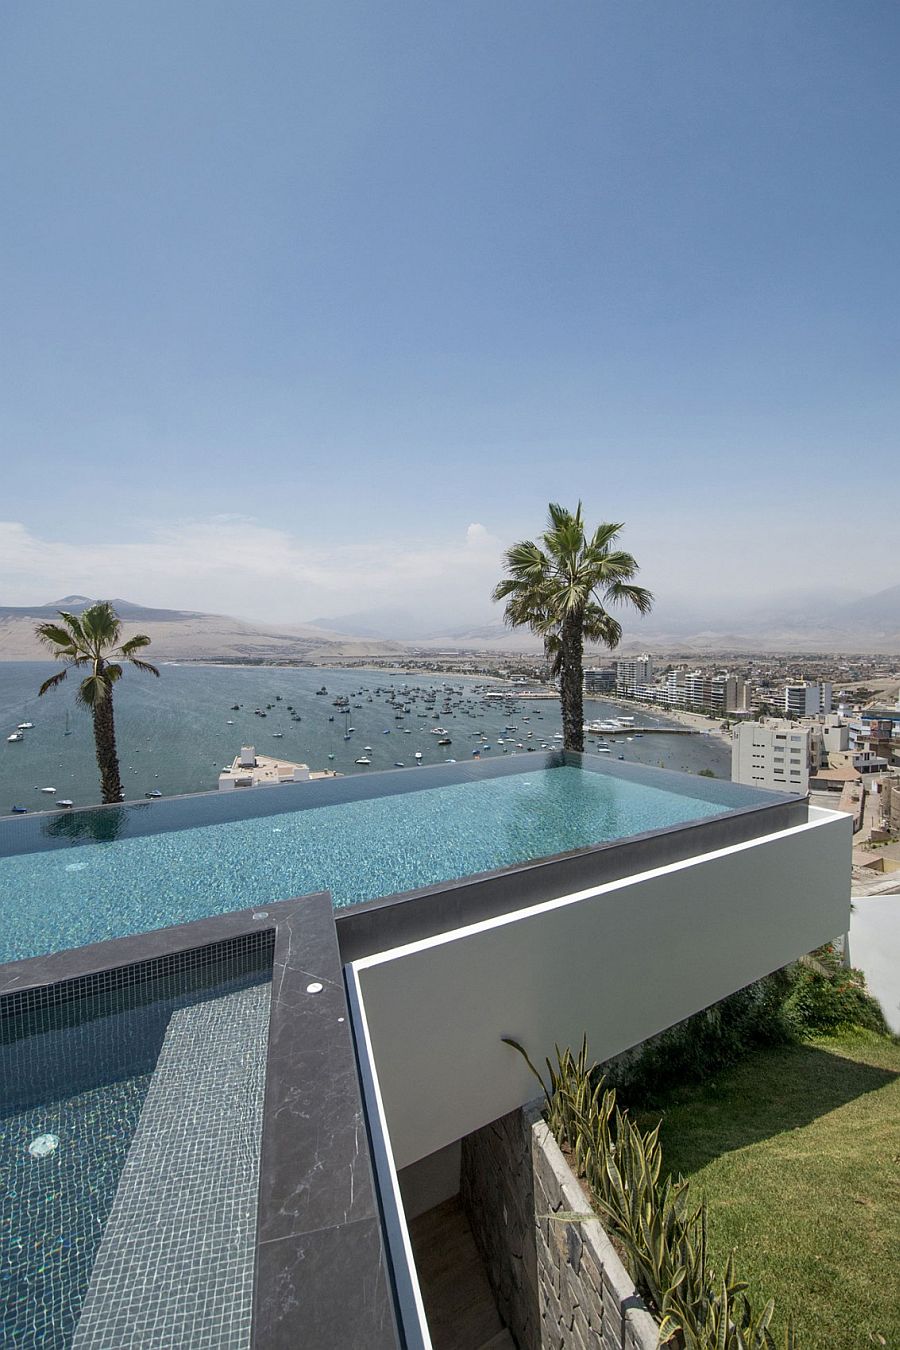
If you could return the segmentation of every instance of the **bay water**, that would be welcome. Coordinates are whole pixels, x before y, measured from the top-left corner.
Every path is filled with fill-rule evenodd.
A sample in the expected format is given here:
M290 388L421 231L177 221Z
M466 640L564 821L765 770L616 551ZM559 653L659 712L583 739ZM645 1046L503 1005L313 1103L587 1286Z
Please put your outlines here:
M558 700L520 700L513 705L483 699L484 688L501 686L484 678L380 670L164 664L159 679L128 668L115 689L116 730L122 780L128 801L157 790L165 796L216 789L219 770L228 766L243 745L253 745L260 754L346 774L392 768L399 762L414 772L418 750L423 765L470 758L480 744L482 757L528 753L528 747L559 746L560 712ZM32 811L53 809L54 798L40 790L48 785L80 807L98 803L100 796L90 713L76 705L77 672L72 672L61 686L38 699L40 683L60 667L48 662L4 662L0 668L0 814L7 814L15 803ZM730 778L730 749L719 737L704 735L648 735L608 740L610 757L694 773L710 768L718 778ZM612 718L623 710L607 702L593 699L585 701L585 720ZM667 718L634 709L639 726L674 726ZM5 739L20 722L34 722L18 744ZM444 726L452 744L441 746L430 728ZM350 698L350 714L344 716L332 700ZM595 737L587 737L586 750L596 750Z

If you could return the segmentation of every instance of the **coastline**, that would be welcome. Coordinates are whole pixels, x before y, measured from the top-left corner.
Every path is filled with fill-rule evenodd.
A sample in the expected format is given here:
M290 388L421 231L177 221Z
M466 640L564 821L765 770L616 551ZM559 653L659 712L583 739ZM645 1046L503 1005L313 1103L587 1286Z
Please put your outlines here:
M656 715L673 721L697 731L707 732L729 746L732 742L731 734L721 730L721 719L689 711L668 708L662 709L659 705L647 703L639 700L618 698L612 695L605 695L603 700L623 709L637 708L652 712Z

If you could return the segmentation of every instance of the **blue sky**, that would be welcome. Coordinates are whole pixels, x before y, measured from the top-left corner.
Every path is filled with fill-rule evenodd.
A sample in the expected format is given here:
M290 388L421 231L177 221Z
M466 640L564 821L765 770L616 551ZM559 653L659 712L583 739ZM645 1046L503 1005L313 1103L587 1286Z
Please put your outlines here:
M66 6L33 0L0 16L1 454L0 603L33 602L74 590L287 621L390 605L456 620L484 617L501 546L540 529L548 500L584 501L590 519L619 519L660 606L824 585L866 591L900 581L894 530L898 468L900 7L894 1L529 3L525 0L393 3L86 0Z

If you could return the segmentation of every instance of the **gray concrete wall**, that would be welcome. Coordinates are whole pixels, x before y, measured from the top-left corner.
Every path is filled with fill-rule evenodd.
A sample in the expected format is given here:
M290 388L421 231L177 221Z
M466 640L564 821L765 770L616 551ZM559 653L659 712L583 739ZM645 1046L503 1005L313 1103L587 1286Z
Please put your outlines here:
M583 1220L557 1219L556 1214L589 1214L589 1203L548 1129L534 1109L523 1108L489 1124L462 1141L461 1196L493 1286L499 1310L522 1350L653 1350L658 1344L657 1324L643 1304L600 1222L592 1217Z
M395 1167L404 1168L532 1099L535 1084L525 1063L501 1038L514 1037L540 1064L557 1043L577 1045L585 1034L598 1061L607 1060L849 929L851 824L847 816L811 810L808 824L630 877L367 958L349 966L363 1005Z

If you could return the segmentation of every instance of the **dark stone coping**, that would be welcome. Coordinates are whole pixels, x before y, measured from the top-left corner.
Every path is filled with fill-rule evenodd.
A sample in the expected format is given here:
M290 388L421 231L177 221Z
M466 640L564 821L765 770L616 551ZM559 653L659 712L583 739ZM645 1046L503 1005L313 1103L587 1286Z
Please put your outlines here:
M0 966L0 1016L18 1014L30 1003L59 1003L101 989L157 977L185 964L213 965L218 952L272 950L272 992L261 1155L253 1319L253 1350L286 1350L300 1344L318 1350L355 1345L391 1350L401 1346L394 1309L394 1286L373 1170L330 894L318 894ZM313 982L323 986L317 993L306 989Z
M161 799L0 817L0 857L118 840L236 821L268 817L298 811L464 783L573 765L601 774L672 791L722 805L723 811L784 798L783 794L684 773L615 760L592 754L579 754L558 750L493 758L345 776L337 778L246 789L189 794Z

